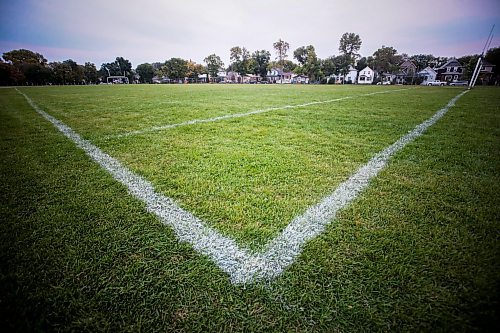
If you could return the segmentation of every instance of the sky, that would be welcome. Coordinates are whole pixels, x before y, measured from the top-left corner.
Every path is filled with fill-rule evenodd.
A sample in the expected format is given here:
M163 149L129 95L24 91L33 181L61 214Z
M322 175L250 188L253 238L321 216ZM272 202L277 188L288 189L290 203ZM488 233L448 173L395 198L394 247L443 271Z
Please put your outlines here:
M368 56L382 46L393 46L399 53L416 54L430 54L449 57L481 53L491 28L495 24L494 37L491 47L500 47L500 0L422 0L416 1L392 0L138 0L0 0L0 54L16 49L25 48L42 54L50 61L62 61L72 59L79 63L92 62L98 66L106 62L113 62L116 57L123 57L131 61L134 68L141 63L162 62L173 57L179 57L201 63L206 56L215 53L228 65L230 48L234 46L246 47L250 52L263 49L270 51L274 60L273 43L281 38L290 44L289 59L293 60L293 50L301 46L313 45L320 59L339 54L339 40L344 32L358 33L362 41L361 56Z

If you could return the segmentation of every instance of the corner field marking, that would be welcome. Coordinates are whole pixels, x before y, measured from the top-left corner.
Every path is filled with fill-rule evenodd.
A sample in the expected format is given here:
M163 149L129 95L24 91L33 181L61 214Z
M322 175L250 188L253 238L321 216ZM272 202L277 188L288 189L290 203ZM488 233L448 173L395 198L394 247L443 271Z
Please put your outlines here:
M147 211L156 215L162 223L171 227L179 240L190 243L195 250L213 260L220 269L228 274L232 282L236 284L250 283L261 280L270 280L280 275L300 254L305 243L320 235L328 225L332 223L337 213L358 197L363 190L368 187L370 180L377 176L380 171L384 169L392 156L421 135L447 113L468 90L462 92L449 101L447 105L395 142L377 154L366 164L360 168L349 178L338 186L336 190L317 204L307 209L305 213L295 218L276 238L269 242L263 252L253 253L244 248L240 248L232 239L222 235L189 212L181 208L170 198L157 193L150 182L137 175L87 140L83 139L68 126L39 108L28 96L16 88L34 110L47 120L85 152L88 156L109 172L115 179L127 187L130 194L145 203Z
M165 130L183 126L205 123L214 122L227 119L244 117L256 114L266 113L268 112L280 110L297 108L321 104L330 103L361 97L369 96L379 94L384 94L412 89L414 88L405 88L401 89L388 90L363 94L353 96L349 96L333 99L322 101L317 101L294 105L288 105L268 108L251 111L244 113L228 114L226 115L203 119L195 119L179 123L160 126L155 126L150 128L115 134L108 135L104 137L105 139L126 137L136 135Z

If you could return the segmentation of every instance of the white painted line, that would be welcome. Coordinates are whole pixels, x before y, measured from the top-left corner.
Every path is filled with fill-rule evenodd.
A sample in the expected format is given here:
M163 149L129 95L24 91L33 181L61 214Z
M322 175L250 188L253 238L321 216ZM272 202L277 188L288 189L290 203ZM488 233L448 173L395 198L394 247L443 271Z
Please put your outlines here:
M355 98L395 92L412 89L414 88L405 88L403 89L395 89L350 96L333 99L322 101L317 101L294 105L288 105L268 108L251 111L243 113L229 114L226 115L203 119L196 119L178 123L160 126L151 127L146 129L138 130L105 136L104 139L117 138L125 137L170 129L183 126L206 123L219 121L227 119L244 117L257 114L280 110L297 108L320 104L331 103Z
M305 213L297 217L273 240L260 253L253 253L247 249L239 247L232 239L225 237L196 217L180 207L171 199L156 192L150 182L135 174L113 158L88 141L83 139L69 127L39 108L28 96L15 88L39 114L49 121L68 138L85 151L87 155L109 172L115 179L127 187L131 195L145 203L148 211L154 214L165 224L172 228L179 240L190 243L196 251L211 258L219 268L228 274L232 282L240 284L272 279L280 275L300 254L305 243L313 239L323 232L328 225L333 222L337 212L357 198L360 194L387 164L392 156L420 136L431 126L447 113L460 97L469 91L465 90L456 96L444 107L438 111L430 118L419 125L388 147L376 155L348 179L339 185L336 190L317 204L307 209Z

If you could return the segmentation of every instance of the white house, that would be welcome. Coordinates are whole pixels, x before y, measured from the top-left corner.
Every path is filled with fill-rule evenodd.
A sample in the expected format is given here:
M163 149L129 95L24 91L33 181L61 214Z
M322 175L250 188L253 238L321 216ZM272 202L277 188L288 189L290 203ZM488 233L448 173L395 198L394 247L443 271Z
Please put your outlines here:
M338 74L339 75L333 74L329 76L328 80L330 83L332 79L336 83L342 84L343 83L356 83L356 81L358 73L356 69L351 65L349 65L347 74L343 76L344 75Z
M309 82L309 78L305 75L298 75L294 74L293 73L291 82L295 84L308 84Z
M375 71L369 67L367 66L359 72L358 80L358 84L372 84L375 78Z
M284 72L284 71L278 68L273 68L267 72L267 78L268 82L273 83L286 83L288 84L292 82L292 75L293 73L288 72Z
M429 66L424 69L416 74L418 78L419 77L422 78L423 81L422 81L421 85L426 85L429 83L427 82L435 81L436 79L437 72Z

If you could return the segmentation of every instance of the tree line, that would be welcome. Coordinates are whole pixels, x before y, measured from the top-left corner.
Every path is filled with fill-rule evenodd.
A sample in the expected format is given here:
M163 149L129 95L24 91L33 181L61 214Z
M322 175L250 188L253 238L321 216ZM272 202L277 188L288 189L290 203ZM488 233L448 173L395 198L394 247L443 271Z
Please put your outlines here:
M268 50L258 50L251 52L243 46L232 47L229 51L230 61L227 68L218 54L207 55L202 65L192 61L174 57L164 62L144 63L133 69L130 61L122 57L117 57L114 61L102 64L99 69L91 61L81 65L70 59L60 62L48 62L43 55L26 49L14 50L4 53L0 61L0 85L93 84L104 82L111 76L126 76L130 82L151 83L154 77L165 78L177 82L187 80L197 82L201 74L206 74L213 80L217 78L219 71L233 71L242 76L252 74L265 79L268 71L274 67L283 71L307 76L311 82L326 82L326 78L332 75L346 75L351 65L359 71L368 66L380 74L397 72L401 63L405 60L412 60L420 71L428 66L436 67L445 63L449 58L425 54L409 55L404 53L400 54L391 46L382 46L370 56L364 57L359 54L362 42L358 34L346 32L341 36L338 49L339 53L320 60L313 45L300 46L291 53L289 43L281 39L273 43L274 59ZM457 59L465 68L464 80L471 74L480 55L468 55ZM489 49L485 59L496 66L494 74L498 75L500 48ZM289 59L290 54L296 62Z

